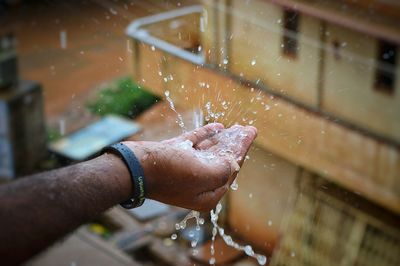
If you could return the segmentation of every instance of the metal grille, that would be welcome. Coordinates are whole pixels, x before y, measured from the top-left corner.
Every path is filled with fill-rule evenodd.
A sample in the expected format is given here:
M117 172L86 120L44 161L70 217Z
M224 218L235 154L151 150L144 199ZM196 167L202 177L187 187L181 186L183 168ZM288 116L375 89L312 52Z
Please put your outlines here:
M279 266L290 265L308 265L312 266L331 265L400 265L400 234L398 230L385 224L364 212L360 211L329 195L312 188L309 184L299 195L293 211L286 221L285 229L281 241L272 258L271 265Z

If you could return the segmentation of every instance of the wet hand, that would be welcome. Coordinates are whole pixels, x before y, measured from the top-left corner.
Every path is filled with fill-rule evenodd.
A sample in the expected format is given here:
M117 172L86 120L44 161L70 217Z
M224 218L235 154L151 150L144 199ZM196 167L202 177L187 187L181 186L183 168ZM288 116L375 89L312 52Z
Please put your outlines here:
M213 123L171 139L161 142L127 142L123 143L133 150L141 162L145 172L147 188L147 197L166 203L190 209L202 211L208 211L214 207L227 190L235 175L256 135L257 130L253 127L234 126L225 130L222 124Z

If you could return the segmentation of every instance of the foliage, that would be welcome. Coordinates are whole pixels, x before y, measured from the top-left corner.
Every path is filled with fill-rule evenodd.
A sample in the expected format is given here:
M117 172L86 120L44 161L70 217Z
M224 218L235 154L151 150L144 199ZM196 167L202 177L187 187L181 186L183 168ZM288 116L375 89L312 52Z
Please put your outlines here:
M52 129L47 129L47 138L48 142L52 142L57 140L61 138L62 136L59 131Z
M97 98L93 101L87 103L87 108L93 113L102 116L109 114L117 114L133 118L135 117L155 103L159 100L156 96L136 84L129 78L121 78L109 86L101 90Z

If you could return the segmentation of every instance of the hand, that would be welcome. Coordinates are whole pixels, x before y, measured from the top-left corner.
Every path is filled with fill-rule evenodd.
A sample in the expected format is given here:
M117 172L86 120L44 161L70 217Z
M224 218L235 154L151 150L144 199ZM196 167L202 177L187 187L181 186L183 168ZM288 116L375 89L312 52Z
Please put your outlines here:
M213 123L171 139L161 142L127 142L123 143L133 150L141 162L145 173L147 189L147 197L166 203L190 209L201 211L209 211L214 207L227 190L239 168L251 144L256 136L256 129L252 127L234 126L225 130L222 124Z

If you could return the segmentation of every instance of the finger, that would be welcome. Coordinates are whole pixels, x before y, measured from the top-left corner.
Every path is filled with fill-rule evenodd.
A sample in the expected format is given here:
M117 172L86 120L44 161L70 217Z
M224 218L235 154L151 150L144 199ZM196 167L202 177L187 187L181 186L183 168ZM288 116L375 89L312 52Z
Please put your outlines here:
M240 149L239 152L239 156L240 160L238 160L239 165L241 166L247 153L250 148L250 147L257 135L257 130L255 127L249 126L247 126L242 130L246 132L246 135L242 141L241 145L239 145Z
M256 128L253 126L246 126L245 129L249 131L250 133L251 131L254 136L254 139L256 137L258 132L257 133L257 128Z
M209 138L211 137L223 129L225 129L223 125L219 123L211 123L204 126L194 130L190 132L185 133L180 136L180 138L182 138L185 140L189 140L194 144L192 145L196 145L204 140Z
M197 204L196 209L201 212L207 212L213 209L228 190L228 186L224 185L214 190L205 192L198 195L197 200Z
M218 144L218 139L213 136L213 137L208 138L202 141L195 146L196 149L201 150L207 150L211 148L213 146L217 144Z

